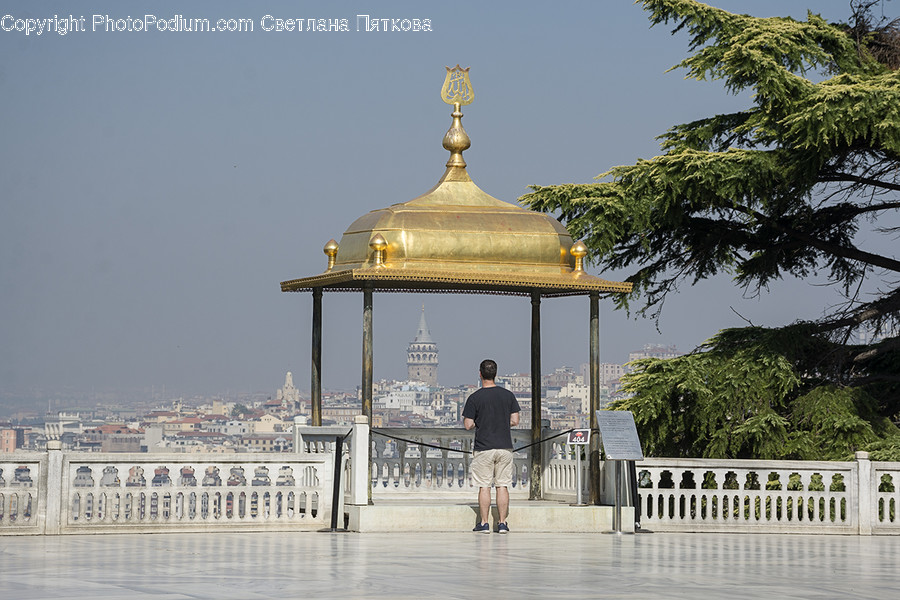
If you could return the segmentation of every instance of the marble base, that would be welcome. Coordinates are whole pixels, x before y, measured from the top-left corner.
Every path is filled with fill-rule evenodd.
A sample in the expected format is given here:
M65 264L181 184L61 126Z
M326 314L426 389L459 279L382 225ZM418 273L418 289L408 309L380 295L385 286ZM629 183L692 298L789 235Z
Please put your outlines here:
M479 518L478 506L474 503L448 504L430 504L418 501L402 502L379 502L374 505L366 506L345 506L345 511L349 516L349 530L366 533L381 532L458 532L471 530ZM526 532L595 533L611 531L613 527L613 506L574 506L551 502L537 502L519 501L511 504L508 522L510 529L516 532ZM623 531L633 532L633 507L622 507ZM496 506L492 506L492 525L495 529L499 519Z
M610 535L577 533L526 533L514 531L508 535L466 533L319 533L311 532L64 536L5 537L0 544L0 596L11 599L121 600L250 600L295 598L436 599L507 598L708 599L896 599L900 536L854 536L687 534Z

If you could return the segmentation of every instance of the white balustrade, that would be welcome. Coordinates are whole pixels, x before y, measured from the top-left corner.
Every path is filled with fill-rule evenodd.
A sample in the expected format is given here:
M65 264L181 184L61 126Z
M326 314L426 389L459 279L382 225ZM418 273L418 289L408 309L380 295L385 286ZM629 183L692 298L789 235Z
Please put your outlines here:
M407 498L413 496L419 498L473 499L478 490L472 485L469 467L472 457L473 433L463 429L395 428L385 428L372 431L372 473L373 499ZM528 477L530 466L530 450L514 452L514 473L510 496L514 498L529 498ZM513 430L513 448L520 448L530 443L530 430Z
M857 462L772 461L695 459L646 459L636 463L640 509L638 519L643 527L656 531L738 531L804 533L855 533L859 531Z
M61 481L49 481L41 475L47 470L38 453L15 455L16 461L7 460L11 455L0 455L2 478L0 482L0 534L19 533L76 533L217 530L271 530L318 529L330 522L333 468L332 455L262 454L143 454L55 452L61 456Z
M900 507L900 462L872 462L872 469L874 512L872 522L873 533L889 533L896 534L900 533L900 515L898 511Z
M340 515L345 504L367 504L369 492L374 501L405 498L473 502L476 494L469 473L473 435L462 429L380 429L371 433L364 417L352 427L328 428L297 426L295 446L307 451L299 454L137 454L60 452L0 454L0 535L121 531L188 531L322 528L331 520L335 437L342 436ZM843 462L675 459L649 458L636 463L640 508L634 512L643 528L657 531L900 534L900 463L870 462L866 453L859 452L855 461ZM570 445L547 430L542 475L543 499L574 503L578 468L576 452L587 453L584 446ZM530 430L514 430L515 474L511 497L528 498L530 459ZM582 454L582 497L588 498L588 459ZM354 466L366 464L371 449L371 474Z
M543 498L547 500L553 500L574 503L577 497L576 488L578 479L577 470L579 462L575 453L580 451L581 455L580 465L582 472L581 481L583 502L589 498L589 447L584 445L568 444L564 438L556 438L564 441L554 441L550 446L550 455L542 474Z
M46 477L47 463L47 454L31 453L27 454L0 454L0 534L34 534L43 532L43 523L45 519L46 501L43 501L39 492L42 479Z

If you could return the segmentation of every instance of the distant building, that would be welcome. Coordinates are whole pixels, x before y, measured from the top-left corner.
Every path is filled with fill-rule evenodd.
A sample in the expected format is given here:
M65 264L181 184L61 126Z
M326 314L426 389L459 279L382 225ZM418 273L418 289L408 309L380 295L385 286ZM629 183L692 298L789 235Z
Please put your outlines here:
M24 444L24 431L9 428L0 430L0 452L5 453L13 452ZM22 444L18 440L18 433L22 432Z
M326 398L323 394L323 406L322 410L323 420L323 424L338 425L351 425L355 416L360 415L360 407L359 402L354 399L350 400L345 397L330 402L326 402Z
M576 374L572 368L564 366L555 369L553 373L542 376L542 386L544 389L557 388L561 388L569 384L584 384L584 379L580 374Z
M599 366L599 377L601 386L609 388L610 393L618 391L621 386L621 379L628 371L624 365L613 363L601 363ZM587 362L581 365L580 370L584 383L589 385L590 379L590 366Z
M558 399L573 399L577 400L577 406L581 415L590 415L590 391L588 385L576 383L569 383L559 389Z
M391 389L389 393L375 400L375 406L380 409L401 411L422 414L424 413L423 407L431 404L431 396L429 386L413 382L397 382Z
M523 374L519 373L517 374L504 375L496 377L496 384L506 388L511 391L517 396L526 396L530 397L531 391L531 378L530 374Z
M86 429L80 438L80 446L84 449L98 450L104 452L140 452L144 441L143 431L131 428L122 423L108 423L92 429Z
M625 370L623 365L611 363L602 363L600 366L600 379L602 385L613 386L613 384L617 385L619 381L625 373Z
M629 362L645 358L668 359L683 355L678 350L676 346L672 345L668 346L662 345L647 344L640 350L629 353Z
M287 372L284 385L281 389L277 390L275 399L278 404L286 410L292 412L299 410L301 405L300 395L300 391L294 387L291 372Z
M258 433L262 434L269 433L278 433L290 430L292 427L292 423L288 423L270 414L267 414L260 417L258 420L251 422L253 429L253 433Z
M291 450L292 446L292 436L287 434L251 434L253 435L244 436L241 441L242 446L253 452L287 452Z
M425 310L423 305L415 340L409 343L407 364L408 368L408 380L422 382L430 386L437 386L438 356L438 350L437 345L432 338L425 319Z

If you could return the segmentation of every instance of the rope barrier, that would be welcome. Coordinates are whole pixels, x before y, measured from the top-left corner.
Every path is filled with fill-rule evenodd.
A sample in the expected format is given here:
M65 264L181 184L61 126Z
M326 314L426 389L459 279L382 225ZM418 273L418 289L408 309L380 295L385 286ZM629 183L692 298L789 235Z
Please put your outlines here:
M437 449L471 454L475 451L469 450L464 450L440 446L418 441L411 440L394 436L372 429L371 433L394 440L416 445ZM513 452L517 452L556 438L565 435L575 430L573 428L543 439L537 441L522 447L513 449Z
M372 429L371 432L380 436L416 445L426 446L426 447L444 450L468 453L471 455L472 451L466 451L459 449L444 447L417 441L402 438L394 436Z
M513 450L513 452L517 452L531 447L536 445L563 435L566 435L572 431L574 431L574 428L557 434L547 438L542 439L538 441L522 447Z

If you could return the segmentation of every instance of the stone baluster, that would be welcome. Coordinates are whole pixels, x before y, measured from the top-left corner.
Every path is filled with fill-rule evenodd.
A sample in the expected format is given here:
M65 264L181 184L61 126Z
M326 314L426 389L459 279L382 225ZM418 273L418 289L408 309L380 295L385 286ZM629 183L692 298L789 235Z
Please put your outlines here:
M418 474L416 482L416 486L420 488L425 488L428 484L427 480L428 476L427 471L428 463L426 447L419 445ZM423 437L413 438L413 439L421 444L423 441Z
M355 417L351 437L351 453L350 464L358 467L351 470L352 476L350 484L350 505L356 505L369 504L372 484L368 469L360 468L364 465L369 464L370 433L368 421L366 415L359 415ZM375 454L381 456L385 450L383 441L381 447ZM377 475L381 475L381 470L379 466ZM380 477L376 477L376 481L380 481Z
M374 470L373 477L374 482L369 484L378 487L384 487L385 484L390 486L390 471L385 476L385 465L389 463L386 455L387 439L379 436L373 439L373 466ZM354 447L357 445L354 442Z
M442 465L440 487L443 488L448 488L450 479L449 474L450 463L449 458L449 451L445 449L441 449L441 463ZM449 447L449 443L446 445L441 445L445 447Z
M60 533L61 524L64 513L62 509L63 501L63 487L68 489L69 485L63 486L63 458L61 440L61 426L57 423L47 423L46 426L48 458L47 466L46 493L42 495L45 499L45 506L37 508L44 513L44 534L55 535ZM65 502L68 506L68 498Z
M855 509L858 515L858 534L863 535L872 535L872 516L877 507L874 498L873 492L877 493L879 482L876 476L874 478L868 452L861 452L855 453L857 472L857 483L856 506L849 502L847 508L848 512ZM850 489L850 481L845 481L846 489ZM884 511L888 511L887 505Z
M412 475L409 472L409 466L407 459L408 443L398 441L397 444L398 457L397 482L397 487L402 489L410 487L410 483Z
M801 490L801 495L806 495L810 488L811 478L812 472L805 470L799 470L798 475L800 476Z

